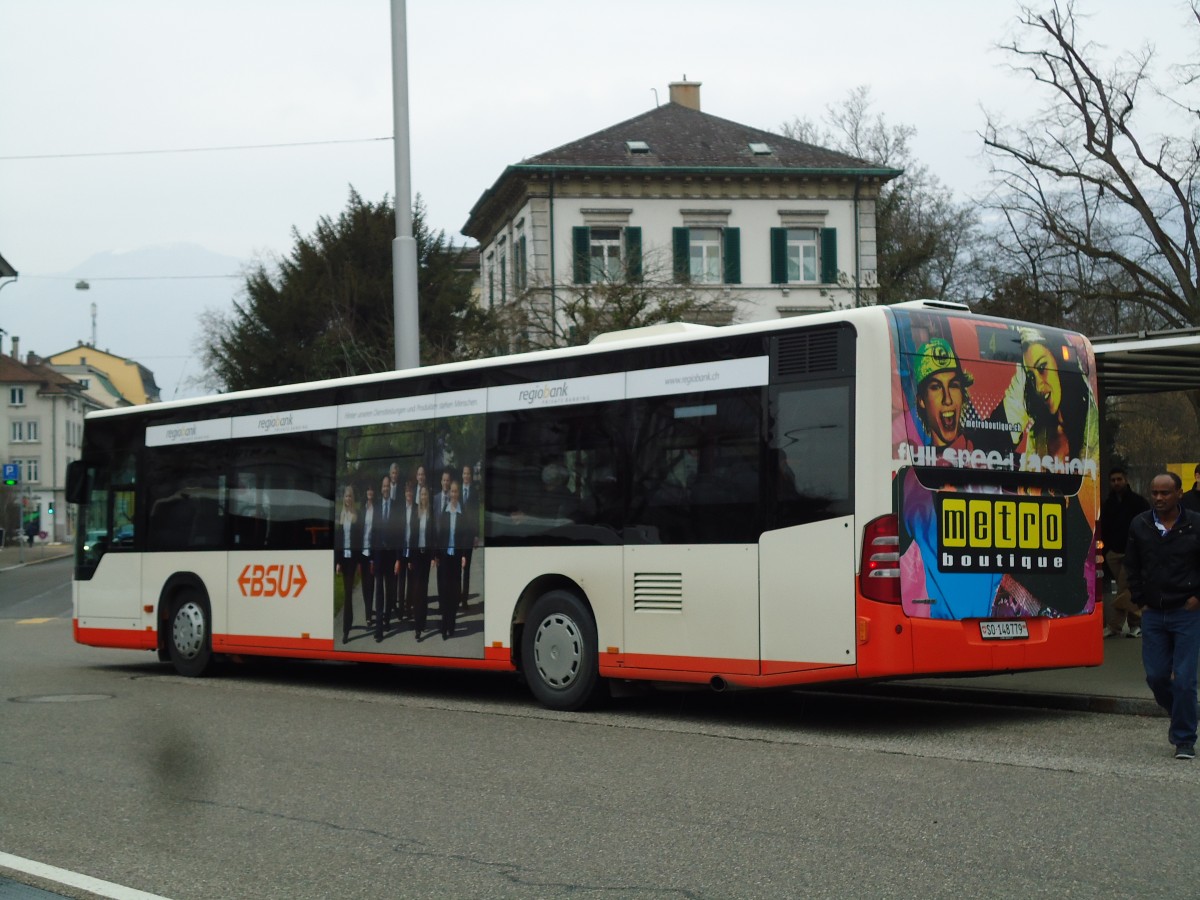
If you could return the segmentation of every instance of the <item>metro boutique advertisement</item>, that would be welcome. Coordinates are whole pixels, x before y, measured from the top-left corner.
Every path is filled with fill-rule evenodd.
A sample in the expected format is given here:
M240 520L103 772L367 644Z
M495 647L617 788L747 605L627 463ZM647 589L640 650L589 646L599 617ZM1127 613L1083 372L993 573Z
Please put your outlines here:
M900 513L901 590L904 609L910 616L939 618L1059 616L1090 612L1096 601L1094 582L1094 533L1098 507L1098 419L1093 358L1083 337L1056 329L1018 326L976 318L937 317L897 310L893 384L893 448Z

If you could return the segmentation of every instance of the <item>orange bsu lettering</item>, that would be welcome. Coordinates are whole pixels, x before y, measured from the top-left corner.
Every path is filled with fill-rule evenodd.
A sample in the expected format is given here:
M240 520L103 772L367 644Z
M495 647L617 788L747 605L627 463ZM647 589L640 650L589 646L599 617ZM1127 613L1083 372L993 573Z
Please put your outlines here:
M298 597L308 583L302 565L290 565L276 564L265 566L258 564L247 564L237 579L237 583L243 596L256 597Z

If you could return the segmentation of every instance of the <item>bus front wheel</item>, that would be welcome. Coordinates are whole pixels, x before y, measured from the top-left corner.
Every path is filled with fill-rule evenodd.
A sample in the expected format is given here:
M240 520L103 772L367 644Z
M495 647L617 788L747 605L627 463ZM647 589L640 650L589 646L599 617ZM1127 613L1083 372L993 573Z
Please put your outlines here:
M206 672L212 660L210 616L207 605L197 591L188 589L182 592L176 597L172 605L169 620L168 645L170 660L178 673L188 677L200 676Z
M602 686L598 671L596 626L590 610L580 598L566 590L554 590L543 595L534 602L526 619L522 637L522 668L532 693L544 706L560 710L578 710L596 699Z

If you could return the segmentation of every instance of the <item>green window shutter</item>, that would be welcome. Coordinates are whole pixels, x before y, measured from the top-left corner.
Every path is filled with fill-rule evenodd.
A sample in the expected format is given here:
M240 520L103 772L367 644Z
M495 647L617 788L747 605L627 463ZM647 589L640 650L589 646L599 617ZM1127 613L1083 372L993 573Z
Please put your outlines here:
M585 284L590 282L590 229L586 226L577 226L572 228L573 258L573 281L578 284Z
M728 284L741 284L740 261L740 229L727 227L722 230L722 241L723 283Z
M780 227L770 228L770 253L771 283L776 284L788 284L787 257L787 229Z
M820 233L821 245L821 282L827 284L836 284L838 280L837 241L836 228L822 228Z
M689 229L685 227L674 227L673 232L673 271L674 281L678 283L686 283L690 281L690 236Z
M527 287L527 259L526 236L522 234L517 243L517 259L518 289L523 290Z
M626 261L626 277L628 282L635 283L643 281L642 240L641 227L625 227L624 234Z

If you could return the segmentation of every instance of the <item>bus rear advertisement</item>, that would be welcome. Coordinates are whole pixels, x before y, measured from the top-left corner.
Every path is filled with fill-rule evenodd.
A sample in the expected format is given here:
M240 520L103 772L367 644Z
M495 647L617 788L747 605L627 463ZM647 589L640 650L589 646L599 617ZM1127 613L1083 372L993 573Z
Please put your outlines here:
M71 501L81 504L74 587L75 636L81 644L151 650L186 675L204 675L220 656L264 655L522 672L537 700L556 709L582 708L618 680L778 688L814 682L1095 665L1102 661L1094 559L1098 494L1095 377L1090 346L1078 334L972 315L965 307L921 301L721 328L682 326L636 331L582 347L93 413L86 419L83 456L69 471Z

